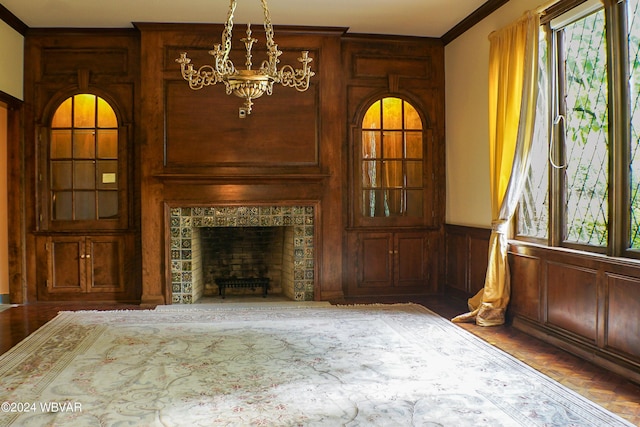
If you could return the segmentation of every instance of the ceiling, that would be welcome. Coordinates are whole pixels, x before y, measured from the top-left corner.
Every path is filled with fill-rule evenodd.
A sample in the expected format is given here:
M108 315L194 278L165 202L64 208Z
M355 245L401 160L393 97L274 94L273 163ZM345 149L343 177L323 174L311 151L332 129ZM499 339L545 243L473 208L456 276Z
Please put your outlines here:
M268 0L273 26L286 25L332 27L345 27L351 33L407 35L411 36L440 37L485 3L485 0ZM132 23L146 22L167 23L225 23L229 4L229 0L0 0L3 6L30 28L52 28L56 27L79 28L121 28L132 27ZM248 22L260 25L263 21L262 9L258 0L239 0L234 17L234 23L242 24Z

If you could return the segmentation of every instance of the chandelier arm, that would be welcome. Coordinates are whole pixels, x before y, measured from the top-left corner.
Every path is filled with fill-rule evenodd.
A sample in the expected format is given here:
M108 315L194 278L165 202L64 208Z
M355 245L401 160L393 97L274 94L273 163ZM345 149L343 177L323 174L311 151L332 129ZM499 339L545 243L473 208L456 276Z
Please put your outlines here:
M286 87L292 87L301 92L305 91L309 88L310 82L310 78L316 74L310 68L309 63L312 62L312 58L308 57L308 51L303 51L302 56L297 60L303 64L303 69L295 69L290 65L284 65L278 73L277 82Z
M191 63L191 59L186 56L186 52L183 52L176 61L181 65L181 76L189 83L189 87L194 90L198 90L205 86L214 85L219 82L221 82L221 76L211 65L203 65L196 71Z

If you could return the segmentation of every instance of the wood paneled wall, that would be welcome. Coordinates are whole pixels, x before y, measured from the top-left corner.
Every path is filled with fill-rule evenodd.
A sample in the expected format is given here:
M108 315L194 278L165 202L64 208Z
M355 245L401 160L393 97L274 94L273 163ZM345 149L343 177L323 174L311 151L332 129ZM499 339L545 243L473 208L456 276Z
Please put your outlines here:
M507 313L508 320L515 327L613 371L620 373L635 381L640 383L640 266L637 261L615 258L558 248L553 248L512 240L509 245L509 263L511 275L511 297ZM446 225L447 269L445 293L461 298L468 298L483 287L486 270L490 230L471 227Z
M487 229L453 225L446 225L446 280L445 293L461 298L467 298L475 294L483 288L487 268L489 239L491 231Z
M144 304L169 304L171 293L171 268L168 217L171 208L184 206L306 204L317 206L316 283L314 298L324 300L344 297L345 231L350 224L349 161L349 137L356 111L367 101L384 94L400 93L416 102L426 115L433 140L428 151L431 172L426 223L435 259L433 281L427 288L432 293L442 279L444 256L438 249L443 246L444 196L444 48L440 40L393 36L345 35L345 28L275 27L275 37L282 54L280 60L297 68L301 50L309 50L315 75L307 92L275 85L273 95L255 99L252 114L243 120L237 116L242 100L226 93L222 84L193 91L182 78L176 59L186 51L196 67L212 62L208 52L220 39L224 25L137 23L134 30L30 30L26 38L25 103L25 147L23 160L27 178L25 184L16 183L15 191L26 190L25 209L20 211L26 225L23 258L26 273L20 278L31 284L26 300L37 300L35 243L40 221L36 164L47 156L34 136L52 108L66 96L85 90L110 97L122 108L122 122L131 131L129 167L131 187L130 231L135 233L135 250L131 251L134 281L142 283L136 293ZM254 69L264 60L264 30L254 28ZM240 28L230 55L240 68L245 62Z
M520 242L511 241L509 254L512 278L511 302L509 308L509 315L513 320L514 326L601 365L630 377L636 382L640 380L640 267L637 262L556 248L552 249Z
M345 118L341 60L341 38L345 29L300 29L289 27L274 28L276 41L283 52L281 63L297 67L301 49L309 50L315 75L308 91L301 92L275 84L273 94L255 100L252 113L242 120L237 115L242 99L226 95L223 83L195 91L181 78L179 65L175 61L183 51L188 53L196 68L212 61L208 51L213 43L219 41L223 27L219 25L185 25L137 24L141 34L142 64L142 125L141 170L143 303L162 304L170 302L170 260L167 253L167 212L170 207L257 204L292 204L319 203L318 228L319 237L316 242L317 286L314 293L316 300L342 296L342 253L344 162ZM254 46L253 64L259 64L264 58L264 31L256 29L253 34L260 42ZM236 37L231 57L240 68L244 63L244 47Z

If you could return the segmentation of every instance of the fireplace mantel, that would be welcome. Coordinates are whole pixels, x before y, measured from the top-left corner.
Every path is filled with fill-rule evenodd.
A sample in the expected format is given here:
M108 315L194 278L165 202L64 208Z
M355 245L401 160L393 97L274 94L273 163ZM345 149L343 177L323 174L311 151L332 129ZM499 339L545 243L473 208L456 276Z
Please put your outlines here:
M196 173L163 173L154 175L154 177L164 182L179 183L226 183L267 182L276 183L285 182L309 182L318 183L330 178L330 174L304 174L280 173L272 174L266 173L262 174L258 173L244 174L218 174Z

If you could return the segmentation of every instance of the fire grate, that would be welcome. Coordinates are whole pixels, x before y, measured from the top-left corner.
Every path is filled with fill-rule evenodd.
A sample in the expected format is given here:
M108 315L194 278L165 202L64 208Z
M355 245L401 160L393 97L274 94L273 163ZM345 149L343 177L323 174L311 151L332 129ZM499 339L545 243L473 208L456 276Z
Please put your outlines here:
M269 278L217 278L215 281L219 289L219 294L224 300L226 288L250 288L252 291L261 287L262 289L262 296L266 298L270 280Z

